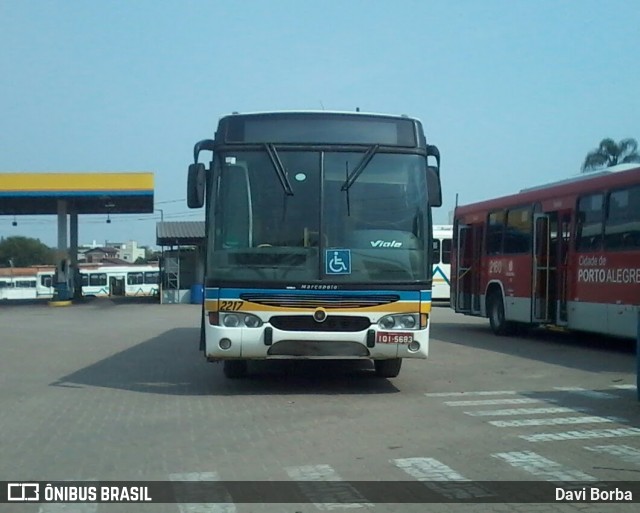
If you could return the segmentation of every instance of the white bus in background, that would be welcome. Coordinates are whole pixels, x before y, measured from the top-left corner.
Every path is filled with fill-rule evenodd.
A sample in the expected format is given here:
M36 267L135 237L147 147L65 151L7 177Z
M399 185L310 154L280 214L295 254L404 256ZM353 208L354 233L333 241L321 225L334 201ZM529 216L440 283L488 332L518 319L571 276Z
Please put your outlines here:
M0 278L0 300L31 299L36 298L36 279L32 276L4 276Z
M82 283L82 296L151 296L159 294L159 287L160 275L158 266L146 265L132 265L130 266L109 266L81 267L80 272ZM36 279L36 291L37 297L53 297L53 271L38 272Z
M434 225L433 230L433 271L432 300L436 301L450 301L450 284L451 254L453 231L453 225Z

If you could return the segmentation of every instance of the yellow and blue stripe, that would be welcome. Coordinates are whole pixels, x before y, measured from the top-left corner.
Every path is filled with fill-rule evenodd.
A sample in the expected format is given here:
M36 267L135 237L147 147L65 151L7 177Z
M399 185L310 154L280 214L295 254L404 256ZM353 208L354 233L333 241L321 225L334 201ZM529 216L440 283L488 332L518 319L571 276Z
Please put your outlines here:
M311 312L319 308L325 308L334 312L362 312L406 313L411 312L429 313L431 309L431 290L406 291L386 290L312 290L300 289L206 288L205 293L205 310L214 312L223 309L228 309L223 302L229 302L229 306L240 311L255 312ZM259 296L277 299L286 304L269 304L248 300L241 296ZM393 300L379 304L366 306L364 299L370 299L374 304L377 297L381 298L395 296ZM346 306L350 303L361 303L357 306ZM323 297L328 298L326 304L321 303ZM363 302L357 301L361 297Z
M30 197L107 196L153 195L154 187L154 178L152 172L140 172L136 173L0 173L0 197Z

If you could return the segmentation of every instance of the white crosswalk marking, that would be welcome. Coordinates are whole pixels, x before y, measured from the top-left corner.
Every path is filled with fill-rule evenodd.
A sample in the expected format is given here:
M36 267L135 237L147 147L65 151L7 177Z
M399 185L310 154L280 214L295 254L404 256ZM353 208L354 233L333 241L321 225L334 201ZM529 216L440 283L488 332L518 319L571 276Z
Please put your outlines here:
M484 396L507 395L514 395L518 393L515 391L469 391L465 392L452 392L430 393L424 394L429 397L448 397L471 396Z
M484 406L495 405L518 404L529 404L542 402L542 399L526 398L511 398L509 399L498 399L476 400L447 401L443 403L449 406ZM556 402L552 400L544 400L547 402Z
M636 385L630 384L625 384L623 385L613 385L613 388L624 390L627 390L636 391L637 388Z
M616 429L590 430L575 431L552 433L541 433L533 435L520 435L520 438L532 442L542 442L587 439L624 437L631 436L640 436L640 428L618 428Z
M324 510L349 509L367 507L373 507L373 503L368 503L364 497L350 484L343 481L339 475L331 466L324 464L317 465L308 465L293 467L288 467L284 469L292 480L300 482L299 486L303 494L319 509ZM318 496L318 492L312 487L304 487L304 481L325 481L332 482L331 486L328 485L323 491L322 496ZM341 502L326 502L328 496L332 496Z
M178 506L180 513L236 513L236 508L231 497L228 493L224 493L219 503L179 503ZM174 473L169 476L171 481L220 481L220 475L216 472L192 472L190 473Z
M510 452L492 454L492 457L499 458L515 468L523 470L537 477L547 481L556 482L572 481L576 482L597 481L595 477L589 475L578 470L572 469L554 461L546 458L532 451Z
M544 414L565 413L570 413L579 412L583 413L590 410L586 408L553 407L548 408L518 408L494 410L466 411L464 413L471 416L507 416L530 415Z
M582 416L580 417L546 418L532 419L504 420L490 421L487 423L499 427L513 427L536 426L567 425L576 424L590 424L601 423L624 422L625 419L610 417L588 416Z
M63 504L61 503L50 503L48 504L42 504L39 506L38 513L96 513L98 508L98 503L86 503L88 504L74 503Z
M640 449L625 445L618 445L613 444L607 445L589 447L585 447L586 450L610 455L618 457L624 461L640 467Z
M477 483L473 483L457 472L443 463L433 458L407 458L391 460L395 465L409 475L419 481L424 481L425 486L434 491L442 495L451 499L468 499L493 496L491 492L485 489Z
M573 393L587 397L595 399L619 399L619 397L613 394L592 390L585 389L581 387L554 387L555 390Z

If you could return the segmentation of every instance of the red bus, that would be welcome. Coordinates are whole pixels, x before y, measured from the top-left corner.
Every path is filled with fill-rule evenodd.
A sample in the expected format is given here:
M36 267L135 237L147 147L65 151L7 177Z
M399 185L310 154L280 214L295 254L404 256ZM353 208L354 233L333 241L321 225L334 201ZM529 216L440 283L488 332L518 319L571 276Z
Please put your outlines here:
M640 166L625 164L562 181L524 190L517 194L455 208L451 284L451 304L456 312L489 318L492 330L499 335L511 334L520 326L546 326L630 338L636 338L640 303Z

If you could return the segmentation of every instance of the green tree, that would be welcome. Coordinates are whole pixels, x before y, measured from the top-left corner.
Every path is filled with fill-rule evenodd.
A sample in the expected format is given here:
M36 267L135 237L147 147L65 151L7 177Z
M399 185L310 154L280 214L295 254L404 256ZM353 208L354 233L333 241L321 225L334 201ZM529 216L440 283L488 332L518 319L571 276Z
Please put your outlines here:
M638 144L636 140L632 138L624 139L617 143L612 139L606 137L600 143L598 148L588 153L582 165L582 172L588 172L624 163L629 163L640 162L640 154L638 154Z
M21 236L13 236L0 239L0 267L27 267L32 265L55 264L55 252L37 239Z

